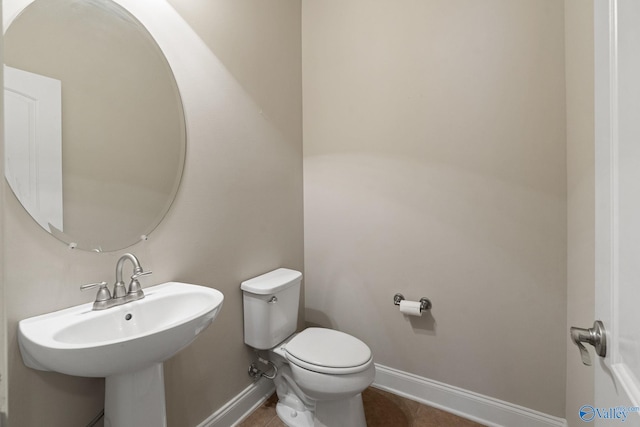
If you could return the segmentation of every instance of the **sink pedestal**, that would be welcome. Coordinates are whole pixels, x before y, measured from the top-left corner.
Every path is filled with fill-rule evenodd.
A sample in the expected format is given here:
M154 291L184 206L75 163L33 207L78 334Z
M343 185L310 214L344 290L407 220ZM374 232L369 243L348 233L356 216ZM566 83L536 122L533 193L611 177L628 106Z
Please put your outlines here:
M105 398L104 423L105 427L167 427L163 369L163 363L157 363L133 373L126 373L105 377Z

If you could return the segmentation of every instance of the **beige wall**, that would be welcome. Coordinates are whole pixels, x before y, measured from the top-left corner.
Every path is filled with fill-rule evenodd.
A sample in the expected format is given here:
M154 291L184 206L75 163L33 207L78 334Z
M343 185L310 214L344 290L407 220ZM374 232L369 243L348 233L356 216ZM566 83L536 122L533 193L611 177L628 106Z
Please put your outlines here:
M566 204L564 28L563 3L552 0L464 0L323 2L303 0L303 87L306 308L307 320L354 334L372 346L375 362L561 417L565 412L566 326ZM421 318L404 318L391 301L397 291L410 299L431 298L434 310Z
M187 156L183 181L173 208L148 241L128 248L138 256L144 268L155 272L143 285L172 280L184 281L217 288L225 294L225 303L217 320L195 343L165 364L169 426L195 426L252 382L245 373L252 355L243 343L240 282L279 266L303 269L300 35L300 3L289 1L270 1L268 7L259 1L199 1L171 0L172 5L201 37L199 48L210 55L189 56L190 46L184 46L184 61L175 65L184 77L188 71L203 77L198 86L178 78L178 86L189 88L183 95L188 128ZM5 295L7 303L10 423L16 426L60 426L85 425L102 409L103 381L35 371L23 366L17 345L16 322L23 318L92 300L94 293L79 293L79 284L99 280L112 280L115 263L122 252L98 254L71 250L44 232L30 219L9 191L3 211L5 218ZM210 24L217 31L207 31Z
M576 0L565 0L566 89L567 129L567 180L568 246L567 269L567 331L570 326L590 327L594 320L595 258L594 246L595 240L595 175L594 152L594 26L593 18L594 6L592 1ZM594 403L594 368L582 365L577 347L567 338L567 353L566 416L569 426L578 426L584 424L577 414L580 406Z

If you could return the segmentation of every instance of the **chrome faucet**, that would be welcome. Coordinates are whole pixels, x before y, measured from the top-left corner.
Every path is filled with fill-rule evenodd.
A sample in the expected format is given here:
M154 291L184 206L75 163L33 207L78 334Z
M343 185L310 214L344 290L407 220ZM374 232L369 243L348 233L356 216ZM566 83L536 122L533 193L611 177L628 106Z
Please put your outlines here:
M136 256L130 253L127 253L120 257L116 265L116 281L112 295L107 288L107 282L92 283L81 286L81 290L90 289L95 287L99 287L93 307L93 310L101 310L144 298L144 293L138 280L139 277L149 275L153 272L150 271L144 272ZM128 259L133 265L133 274L127 291L122 276L122 272L124 264Z
M118 261L116 267L116 282L114 288L113 298L128 298L128 301L144 298L144 294L139 283L138 278L153 273L150 271L144 272L136 256L130 253L125 253ZM132 262L134 268L129 287L128 292L125 292L125 285L122 278L122 270L126 259Z

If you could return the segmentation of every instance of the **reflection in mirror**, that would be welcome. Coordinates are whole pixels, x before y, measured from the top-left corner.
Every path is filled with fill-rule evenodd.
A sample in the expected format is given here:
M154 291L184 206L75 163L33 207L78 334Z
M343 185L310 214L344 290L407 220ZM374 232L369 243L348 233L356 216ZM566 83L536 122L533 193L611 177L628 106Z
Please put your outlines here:
M5 83L6 154L5 159L5 175L13 191L25 208L44 229L63 241L83 249L101 251L120 250L138 241L154 229L168 211L178 187L184 163L186 140L183 111L176 83L166 58L144 26L119 5L109 0L36 0L24 9L13 21L5 33L5 73L10 76Z
M10 186L24 207L42 228L50 232L63 229L62 170L61 147L61 81L5 66L4 71L5 93L5 155L7 160L5 166L5 176Z

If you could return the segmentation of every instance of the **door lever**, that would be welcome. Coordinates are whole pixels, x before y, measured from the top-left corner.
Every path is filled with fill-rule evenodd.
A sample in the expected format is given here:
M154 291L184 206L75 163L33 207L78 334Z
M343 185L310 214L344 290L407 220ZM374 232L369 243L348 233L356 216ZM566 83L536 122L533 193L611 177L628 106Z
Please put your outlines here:
M594 322L593 327L588 329L573 327L570 328L570 335L573 342L578 346L581 356L582 361L584 365L591 366L591 360L588 351L582 343L588 343L594 346L596 353L601 357L606 357L606 332L603 323L599 320Z

